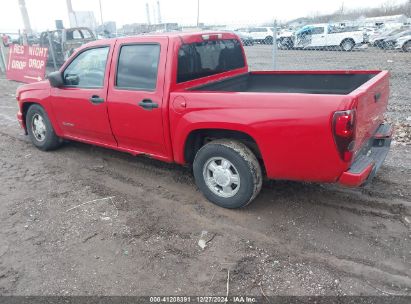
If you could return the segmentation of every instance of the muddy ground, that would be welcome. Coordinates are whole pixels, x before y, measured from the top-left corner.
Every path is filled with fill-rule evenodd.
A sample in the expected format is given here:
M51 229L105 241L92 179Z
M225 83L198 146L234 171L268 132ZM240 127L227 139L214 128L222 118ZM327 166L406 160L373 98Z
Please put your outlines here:
M0 77L0 295L226 295L228 271L230 275L229 293L247 295L366 295L411 294L411 146L401 139L395 143L384 165L371 185L363 189L348 190L337 186L278 181L265 182L261 195L247 208L240 210L226 210L208 203L197 190L190 169L70 141L55 152L44 153L34 148L19 128L15 118L17 107L14 95L17 84ZM410 88L409 74L393 76L391 105L388 116L405 124L410 115L409 95ZM264 45L247 48L252 68L268 68L270 49ZM305 56L334 68L338 53L306 51ZM281 51L282 60L294 63L298 52ZM368 67L361 53L352 53L360 68ZM400 53L403 61L395 63L399 69L410 62L411 55ZM199 247L198 242L203 231L207 231L205 250ZM289 64L284 68L295 67Z

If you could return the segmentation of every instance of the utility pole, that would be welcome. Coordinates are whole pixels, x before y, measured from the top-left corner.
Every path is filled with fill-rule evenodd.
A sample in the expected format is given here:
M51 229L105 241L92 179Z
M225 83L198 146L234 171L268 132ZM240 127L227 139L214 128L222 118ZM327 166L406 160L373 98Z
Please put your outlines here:
M154 5L151 6L152 12L153 21L155 24L157 19L156 16L156 10Z
M160 6L160 2L161 1L157 0L157 10L158 24L161 24L162 22L161 15Z
M29 17L26 7L25 0L18 0L21 13L23 21L25 32L27 34L33 33L32 32Z
M151 25L150 13L149 8L149 4L150 3L146 2L146 13L148 25Z
M273 55L273 70L276 70L277 68L277 58L278 54L277 39L277 21L275 18L274 22L273 33L273 47L272 51Z
M73 9L72 5L71 0L66 0L68 13L69 17L70 25L72 27L77 27L78 25L76 15ZM75 22L72 24L72 20ZM72 18L74 17L74 20Z
M102 8L101 0L99 0L99 4L100 12L101 25L103 25L103 21Z
M200 8L200 0L197 0L197 27L199 27L199 22Z
M4 73L6 72L6 63L5 52L4 47L2 41L0 41L0 71ZM0 39L2 38L0 34Z

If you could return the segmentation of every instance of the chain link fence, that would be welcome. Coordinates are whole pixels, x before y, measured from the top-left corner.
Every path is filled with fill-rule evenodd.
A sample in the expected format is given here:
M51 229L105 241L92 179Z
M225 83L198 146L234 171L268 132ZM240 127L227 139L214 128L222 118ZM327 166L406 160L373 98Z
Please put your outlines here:
M386 119L396 127L395 138L399 144L411 144L411 104L410 100L411 84L411 25L401 25L389 30L384 30L374 27L342 26L341 24L333 25L329 23L299 26L292 29L277 25L275 21L271 26L260 26L237 28L221 26L181 26L176 23L161 27L143 26L141 24L124 26L121 36L148 34L152 32L187 31L210 30L214 31L227 30L234 31L242 40L251 70L387 70L391 72L391 94ZM51 55L63 47L50 42L50 37L44 44L52 50ZM50 58L48 71L56 69L61 63L55 64L56 60ZM4 47L2 54L8 55Z
M388 121L396 127L395 138L398 144L411 144L411 102L410 98L411 84L411 27L406 26L391 32L391 35L381 33L372 35L358 29L347 29L330 31L329 25L320 25L318 26L307 26L293 32L284 34L277 34L277 45L269 44L264 41L257 41L252 45L245 45L247 57L251 70L268 70L272 69L281 70L389 70L391 75L390 84L390 99L386 116ZM334 35L338 37L329 37Z

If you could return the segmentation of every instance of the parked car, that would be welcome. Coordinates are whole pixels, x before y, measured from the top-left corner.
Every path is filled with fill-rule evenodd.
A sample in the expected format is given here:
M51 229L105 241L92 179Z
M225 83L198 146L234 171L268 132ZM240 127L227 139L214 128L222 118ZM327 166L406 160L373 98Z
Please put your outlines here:
M65 29L60 30L48 31L41 33L40 38L40 46L50 47L49 36L50 37L54 52L57 65L62 65L67 58L73 53L75 49L88 42L96 40L96 38L92 31L88 28L84 27L79 27L75 28L71 28ZM49 56L49 63L51 63L51 59Z
M283 49L292 49L294 45L294 32L290 30L281 30L277 36L277 44L278 48Z
M370 37L369 42L372 46L384 49L385 45L384 44L384 40L389 38L395 35L404 31L405 30L402 26L402 28L390 29L392 30L385 31L376 36Z
M251 28L237 30L238 31L248 35L252 37L252 38L255 43L268 44L272 44L273 42L273 29L269 27L249 27Z
M356 30L344 28L327 24L317 24L313 25L308 25L295 32L293 48L315 48L340 47L344 51L351 51L357 46L362 46L364 42L364 33L360 30Z
M253 37L245 33L239 32L233 32L238 35L241 41L244 46L250 46L254 45L254 42Z
M398 39L404 36L408 36L411 35L411 29L408 29L397 34L393 35L388 38L384 39L383 44L383 48L386 49L391 49L395 48L396 44Z
M11 43L11 37L9 35L5 34L1 34L2 42L5 47L8 47Z
M11 44L22 44L26 43L30 45L35 45L39 43L39 38L37 34L33 33L34 34L24 34L4 34L2 35L3 45L7 46Z
M10 33L6 34L8 37L9 44L19 44L20 42L20 35L17 33Z
M387 155L391 140L391 127L383 123L389 95L389 72L382 71L249 71L241 42L236 34L224 32L148 35L95 41L80 47L59 70L48 75L48 80L19 87L16 92L19 108L17 119L36 148L46 151L58 148L64 139L78 141L126 152L135 155L140 154L164 161L192 166L196 184L208 200L222 207L239 208L249 204L260 192L263 178L340 184L348 186L359 186L371 180Z
M411 35L407 35L409 36L403 36L397 39L396 42L395 49L401 49L405 52L411 52Z

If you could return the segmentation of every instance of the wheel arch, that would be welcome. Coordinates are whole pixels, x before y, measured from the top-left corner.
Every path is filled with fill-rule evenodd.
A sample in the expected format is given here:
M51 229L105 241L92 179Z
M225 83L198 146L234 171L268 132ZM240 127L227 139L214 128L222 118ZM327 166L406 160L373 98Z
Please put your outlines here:
M27 134L26 118L29 108L34 105L38 105L38 106L42 107L47 114L51 124L52 124L54 130L58 136L61 136L61 131L50 108L50 106L48 106L42 102L30 99L22 101L21 102L21 106L20 106L22 118L22 121L24 128L25 133Z
M355 46L355 42L354 38L350 37L345 37L347 38L342 39L340 43L340 46L342 46L342 44L346 41L351 41Z
M38 105L43 107L44 108L40 103L33 101L24 101L21 106L22 121L25 133L27 134L27 128L26 121L27 113L29 109L32 105Z
M247 146L254 154L259 161L262 168L265 174L265 169L263 157L259 146L256 141L251 135L246 132L237 130L216 128L201 128L192 130L188 133L184 141L183 155L183 159L185 163L192 164L194 160L195 156L199 149L209 142L216 139L232 139L241 142Z
M408 40L407 40L403 43L401 47L403 51L408 52L405 48L405 46L410 43L411 43L411 39L410 39Z

